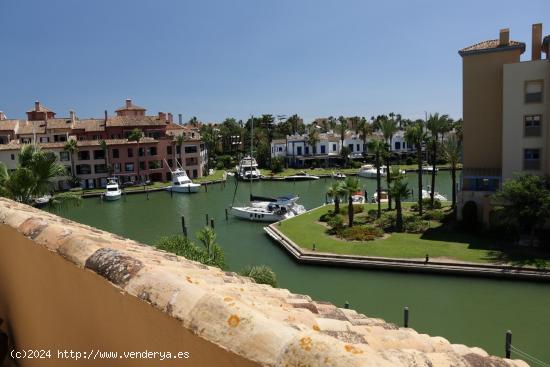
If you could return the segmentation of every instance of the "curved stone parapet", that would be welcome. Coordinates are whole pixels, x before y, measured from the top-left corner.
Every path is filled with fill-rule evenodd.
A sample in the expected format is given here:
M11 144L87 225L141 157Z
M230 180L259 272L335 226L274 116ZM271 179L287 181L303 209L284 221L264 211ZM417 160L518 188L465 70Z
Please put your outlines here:
M0 228L15 230L37 246L49 250L49 256L61 257L78 271L95 273L104 286L118 288L121 297L130 297L153 306L149 311L163 313L188 332L256 365L275 366L451 366L528 366L524 361L508 360L488 355L484 350L449 343L445 338L430 336L346 309L342 309L328 303L316 301L305 295L294 294L287 290L254 283L251 279L200 264L100 230L64 219L52 214L4 199L0 199ZM0 254L14 244L5 236L0 238ZM140 324L131 332L139 333Z

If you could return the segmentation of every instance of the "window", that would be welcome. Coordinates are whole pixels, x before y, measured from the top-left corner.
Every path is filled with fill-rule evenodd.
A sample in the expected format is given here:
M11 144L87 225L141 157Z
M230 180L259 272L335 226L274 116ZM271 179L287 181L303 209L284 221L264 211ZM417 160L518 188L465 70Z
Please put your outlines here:
M326 146L324 145L322 145L320 146L321 150L321 154L326 154Z
M49 142L49 137L40 137L39 140L40 143L45 143Z
M305 153L306 155L309 154L309 148L307 145L305 148Z
M63 142L67 141L67 136L65 135L54 135L54 142Z
M360 144L356 144L356 151L359 152L360 150Z
M89 160L90 158L90 152L88 151L79 151L78 154L78 160Z
M172 146L170 145L165 148L167 148L166 150L168 155L171 155L172 153Z
M336 151L337 149L337 148L336 144L332 144L332 151Z
M297 148L297 155L302 155L302 147L300 146L298 147Z
M155 147L151 147L147 148L147 155L149 156L153 156L157 155L157 148Z
M127 152L127 156L129 157L133 157L134 156L134 152L133 148L128 148Z
M101 159L105 159L105 151L103 150L94 150L94 159L96 160Z
M148 164L148 168L151 169L157 169L162 168L162 161L149 161Z
M541 115L528 115L524 117L524 136L527 137L540 137L541 135Z
M108 170L106 165L104 164L98 164L94 165L94 172L97 173L107 173Z
M197 159L195 158L186 158L185 162L186 164L186 166L190 166L197 165L198 163Z
M180 154L181 152L181 146L179 145L177 146L176 147L176 154Z
M145 152L145 149L142 147L141 146L138 150L138 154L140 157L144 156Z
M69 152L64 151L60 151L59 154L60 157L60 161L69 161L70 159Z
M354 145L352 144L348 144L348 148L349 152L353 152L354 150Z
M145 161L141 161L140 160L139 165L140 170L145 170L146 168L146 163Z
M193 145L194 146L187 146L184 148L185 153L197 153L197 146Z
M171 159L169 159L167 160L168 164L169 167L173 167L173 160Z
M11 154L10 156L11 160L15 160L15 154Z
M523 162L524 170L540 170L540 164L541 166L540 157L540 149L524 149L524 160Z
M116 149L116 148L112 150L113 159L114 158L119 158L119 149Z
M543 92L543 83L542 79L537 81L527 81L525 84L525 103L540 103L542 102Z
M193 171L193 176L191 177L196 178L197 178L197 171L195 168Z
M401 148L401 143L399 142L395 142L394 147L395 145L395 150L400 150Z
M76 170L77 174L91 174L91 166L88 164L82 164L76 166Z
M114 173L120 173L121 171L121 164L117 162L118 163L114 163L113 166Z
M125 163L125 172L133 172L134 170L134 163L130 162L126 162L128 163Z

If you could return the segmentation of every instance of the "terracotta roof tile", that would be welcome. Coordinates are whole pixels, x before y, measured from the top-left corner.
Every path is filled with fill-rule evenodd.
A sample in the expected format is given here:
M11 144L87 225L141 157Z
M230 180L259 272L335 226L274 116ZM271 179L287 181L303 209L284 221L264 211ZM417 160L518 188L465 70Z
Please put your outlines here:
M20 120L16 119L8 119L6 120L0 120L0 131L5 130L15 130Z
M461 56L475 54L490 52L498 51L502 51L516 49L520 49L522 54L525 50L525 43L516 41L509 41L508 45L499 46L499 39L493 39L480 42L462 49L458 52Z
M18 126L16 133L19 134L31 134L35 133L39 134L43 134L45 133L46 123L43 121L31 121L33 122L20 120Z
M132 105L128 107L126 106L121 107L118 109L114 111L117 112L132 110L145 111L146 109L142 107L132 104Z
M82 129L86 131L84 132L96 132L105 131L105 123L104 119L84 119L80 120L81 119L77 120L74 126L72 127L75 129Z
M71 128L71 119L69 118L57 118L53 119L48 119L46 122L46 127L49 129Z
M162 120L158 119L158 116L115 116L107 119L107 126L110 127L136 126L150 126L155 125L164 126L168 123L166 119Z

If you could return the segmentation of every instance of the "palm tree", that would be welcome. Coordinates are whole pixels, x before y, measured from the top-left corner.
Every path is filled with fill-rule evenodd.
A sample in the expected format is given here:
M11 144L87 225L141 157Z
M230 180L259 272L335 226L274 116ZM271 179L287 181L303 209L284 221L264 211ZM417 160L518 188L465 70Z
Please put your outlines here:
M402 178L395 180L389 190L394 198L395 199L396 213L396 232L402 232L403 228L402 202L402 200L406 198L410 195L410 191L406 182L404 182Z
M386 160L387 174L386 178L388 187L390 187L391 183L391 172L390 167L391 149L393 136L394 136L398 129L396 120L392 118L388 119L386 118L382 118L379 123L380 129L384 137L384 140L388 143L387 148ZM390 193L388 191L388 209L391 210L392 198Z
M104 153L105 164L109 174L112 174L112 172L111 168L109 164L108 149L107 143L105 140L101 140L100 142L100 146L102 150Z
M432 148L432 171L431 188L430 197L432 209L434 204L435 182L436 173L437 153L437 148L439 139L439 135L442 134L449 129L449 119L448 115L439 115L439 113L431 114L430 113L426 126L430 134L430 144Z
M370 135L372 135L373 131L373 127L363 116L360 121L358 127L358 131L359 135L363 142L363 156L366 156L367 150L367 140Z
M78 150L78 148L77 141L73 139L67 141L64 147L64 151L68 152L70 154L71 158L71 168L72 172L71 173L74 178L76 176L75 165L75 155Z
M185 136L182 134L181 134L176 137L175 142L176 146L179 146L180 148L180 157L182 154L182 148L183 144L185 141ZM176 168L178 168L177 160L177 156L175 162L176 165Z
M140 140L142 139L143 135L142 131L140 129L136 128L132 130L127 139L129 140L127 141L136 141L137 143L137 175L139 180L141 181L140 168L139 154L140 152Z
M348 199L348 226L351 227L353 226L354 215L353 208L353 201L352 197L359 189L359 182L357 178L353 177L348 177L343 187L347 195Z
M310 131L308 134L308 143L312 148L312 154L315 155L316 153L316 145L319 141L320 139L318 130L313 126L312 126Z
M188 122L191 126L196 127L199 125L199 122L196 116L193 116Z
M340 210L340 203L341 197L344 193L343 183L335 181L329 187L327 191L327 195L334 200L334 205L335 207L334 212L335 214L339 214Z
M375 165L377 169L377 173L376 177L377 183L377 195L378 201L377 199L378 204L377 209L377 217L380 218L381 216L381 204L380 200L381 196L381 180L380 169L382 158L386 151L386 144L382 140L374 139L369 142L368 147L369 151L375 155Z
M345 117L341 116L339 118L338 116L339 126L338 124L339 129L341 144L341 149L345 148L344 147L345 132L346 132L348 125L347 120Z
M426 136L422 122L421 121L407 126L405 133L405 139L408 145L416 148L417 155L418 173L418 200L419 212L421 216L423 211L422 188L422 144L424 143Z
M460 161L462 150L461 142L458 137L454 134L447 137L443 142L443 152L447 161L451 164L452 190L452 209L456 212L456 172L457 166Z

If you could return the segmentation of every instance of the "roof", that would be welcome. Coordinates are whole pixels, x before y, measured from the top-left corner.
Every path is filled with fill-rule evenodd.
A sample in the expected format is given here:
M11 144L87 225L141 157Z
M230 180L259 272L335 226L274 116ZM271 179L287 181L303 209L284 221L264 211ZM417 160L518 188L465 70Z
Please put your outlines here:
M7 119L5 120L0 120L0 131L5 130L15 130L19 121L18 119Z
M105 131L105 123L104 119L84 119L80 120L81 119L77 120L73 127L73 129L82 129L86 132L90 132Z
M110 127L136 126L150 126L155 125L164 126L168 123L166 119L161 120L156 116L115 116L107 119L107 126Z
M52 112L51 110L41 104L39 104L39 108L38 111L34 107L31 109L26 112L28 113L35 112Z
M71 128L71 119L69 118L56 118L54 119L47 119L46 124L48 129L62 129L60 128L69 129Z
M126 105L114 111L117 112L130 110L134 110L145 111L146 109L142 107L135 105L133 103L129 106L126 106Z
M274 144L286 144L287 140L286 142L286 139L273 139L272 142Z
M106 139L105 141L108 146L113 145L122 145L137 144L137 142L126 139ZM67 142L51 142L47 143L38 143L37 146L44 149L63 148ZM0 150L18 150L25 145L20 143L16 141L13 141L7 144L0 144ZM87 147L100 146L101 142L100 140L84 140L80 141L77 141L77 147ZM140 144L157 143L158 141L153 138L145 137L140 140Z
M506 51L510 50L519 49L522 54L525 50L525 43L516 41L510 40L508 44L503 46L499 46L499 39L493 39L480 42L462 49L459 51L459 55L463 56L470 55L501 51Z
M46 125L47 124L43 121L26 121L20 120L18 126L16 133L19 134L32 134L34 133L41 134L45 133Z
M182 126L177 124L172 123L168 123L166 127L166 130L181 130L186 129Z

